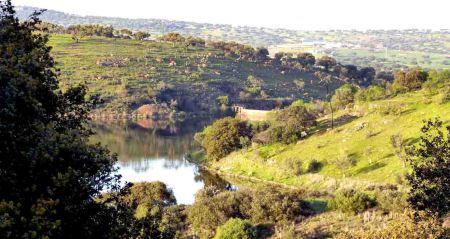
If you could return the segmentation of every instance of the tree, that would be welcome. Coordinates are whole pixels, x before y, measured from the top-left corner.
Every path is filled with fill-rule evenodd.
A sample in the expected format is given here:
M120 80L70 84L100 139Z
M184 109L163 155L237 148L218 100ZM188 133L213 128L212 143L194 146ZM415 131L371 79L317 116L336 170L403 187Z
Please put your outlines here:
M357 93L357 88L354 86L350 84L345 84L339 88L335 90L335 94L332 97L331 101L338 107L344 107L354 102L355 96L356 91Z
M375 69L372 67L364 67L359 70L359 74L358 85L365 87L367 87L371 85L373 80L374 80L376 73Z
M172 32L164 35L159 38L162 41L171 42L175 43L176 42L184 42L185 40L185 39L181 34Z
M331 115L331 128L334 128L334 111L333 106L331 101L330 86L332 82L332 76L323 72L316 72L315 75L317 77L320 79L320 83L325 86L326 92L326 97L329 102L329 104Z
M426 81L428 76L427 72L424 71L419 69L410 69L412 70L404 71L400 71L395 74L395 79L394 84L396 84L400 86L405 88L410 91L420 89L422 85L422 83Z
M297 59L299 62L303 67L310 66L314 65L316 61L316 60L313 54L309 53L305 52L307 53L300 53L297 55Z
M403 166L405 169L406 165L406 143L402 136L399 134L395 134L390 137L390 141L393 148L394 148L394 152L397 157L403 162Z
M115 172L116 157L110 155L106 149L89 143L90 130L85 127L91 102L85 102L86 89L81 86L70 88L64 93L59 89L54 61L50 54L51 47L47 46L48 37L35 32L40 12L32 14L29 20L21 23L15 16L15 12L10 0L0 1L0 79L0 238L102 238L119 237L118 211L97 200L103 190L118 190L118 177Z
M442 121L437 119L426 121L421 130L423 134L420 138L420 144L408 150L409 161L413 172L406 177L411 187L408 200L414 209L421 210L441 215L445 215L449 212L450 206L450 126L444 127Z
M135 39L143 41L141 40L143 40L151 36L150 35L150 34L146 32L139 31L133 34L133 35Z
M337 63L335 59L329 56L322 56L321 59L320 57L316 63L316 64L323 67L326 71L329 71L332 67L336 66Z
M255 59L258 61L263 61L267 60L269 53L268 49L266 48L260 47L258 48L257 48L254 54L255 55Z
M202 133L201 142L200 142L205 149L208 158L210 159L217 160L224 157L233 151L241 148L245 147L244 142L248 142L252 135L252 131L247 122L238 119L227 117L222 119L215 121L212 125L207 127Z
M131 30L127 29L122 29L119 31L121 35L132 36L133 34Z

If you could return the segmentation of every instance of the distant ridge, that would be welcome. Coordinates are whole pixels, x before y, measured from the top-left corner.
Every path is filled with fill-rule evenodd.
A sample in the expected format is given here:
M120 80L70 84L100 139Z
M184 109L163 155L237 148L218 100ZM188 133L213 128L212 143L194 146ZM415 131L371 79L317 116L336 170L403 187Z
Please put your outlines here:
M255 27L235 26L224 24L199 23L183 21L175 21L160 19L133 19L113 17L85 16L75 15L53 10L47 10L41 17L42 20L67 27L67 26L79 24L93 24L110 25L117 29L128 28L128 29L145 31L158 35L173 32L177 32L184 35L201 36L202 38L214 40L234 41L255 46L261 46L276 45L286 43L286 34L292 36L300 41L302 37L300 31L281 29L275 29ZM29 15L40 8L24 6L18 6L16 9L19 19L23 20L27 19Z

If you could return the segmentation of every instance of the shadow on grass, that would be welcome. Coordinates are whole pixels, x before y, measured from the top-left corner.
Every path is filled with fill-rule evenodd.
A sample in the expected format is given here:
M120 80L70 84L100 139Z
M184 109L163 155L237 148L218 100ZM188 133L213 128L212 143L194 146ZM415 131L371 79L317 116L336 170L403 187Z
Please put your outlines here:
M409 138L405 140L406 145L410 145L409 146L419 142L420 139L418 138Z
M327 211L328 202L327 200L319 199L311 199L313 200L309 200L308 202L310 206L314 211L316 213L322 213L326 211Z
M361 168L357 170L356 171L354 174L362 174L367 173L374 170L384 167L387 164L385 163L377 162L375 163L374 163L368 166Z

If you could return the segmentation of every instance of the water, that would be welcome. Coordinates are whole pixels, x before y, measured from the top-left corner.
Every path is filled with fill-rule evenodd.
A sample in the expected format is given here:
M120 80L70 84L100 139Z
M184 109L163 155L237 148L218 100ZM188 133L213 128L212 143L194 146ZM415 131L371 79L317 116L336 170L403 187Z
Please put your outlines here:
M198 152L200 149L193 139L195 132L202 130L204 126L210 123L214 118L202 120L189 120L176 124L164 122L158 122L150 120L143 120L136 122L105 124L93 123L93 128L97 134L93 137L93 141L100 142L105 145L113 152L118 154L119 163L118 161L119 172L122 176L122 182L163 181L168 187L172 189L179 204L193 204L195 193L206 185L212 185L224 188L230 188L230 184L218 177L200 169L197 165L187 160L187 155L193 153Z

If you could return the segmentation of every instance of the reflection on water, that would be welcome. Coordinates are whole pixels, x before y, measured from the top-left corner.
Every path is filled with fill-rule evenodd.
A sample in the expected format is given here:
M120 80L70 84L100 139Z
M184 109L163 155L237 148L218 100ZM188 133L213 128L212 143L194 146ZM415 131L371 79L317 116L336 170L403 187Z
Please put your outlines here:
M176 124L164 122L158 122L150 120L144 120L137 122L106 124L92 123L92 127L97 134L91 138L95 142L100 142L105 145L113 152L118 154L119 162L119 172L122 176L122 180L128 182L155 181L161 181L167 184L173 191L179 204L191 204L194 200L194 195L197 191L205 186L214 185L223 188L231 189L229 183L209 173L199 169L196 165L186 160L186 155L199 150L193 139L195 132L202 130L203 127L211 122L213 118L204 120L186 121Z

